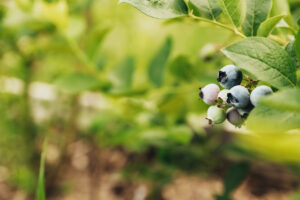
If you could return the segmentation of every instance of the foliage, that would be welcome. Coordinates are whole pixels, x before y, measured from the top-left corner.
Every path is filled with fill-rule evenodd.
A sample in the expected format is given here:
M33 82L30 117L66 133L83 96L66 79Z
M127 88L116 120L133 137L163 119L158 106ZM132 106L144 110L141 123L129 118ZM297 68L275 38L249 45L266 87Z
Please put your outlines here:
M149 74L149 78L153 84L157 86L158 87L162 85L163 81L163 74L165 66L171 51L172 45L172 40L169 38L167 38L165 42L161 48L156 54L151 61L149 65L149 69L148 74Z
M280 40L272 34L270 37L271 39L260 37L254 37L258 32L260 36L268 36L279 21L283 18L289 23L289 12L281 13L279 7L283 5L277 1L273 1L273 9L271 13L271 0L261 1L247 1L246 8L246 15L244 16L245 9L242 1L227 1L219 0L218 2L224 14L228 20L228 25L221 22L217 22L212 9L210 15L204 12L203 18L195 16L205 7L201 4L197 4L192 1L190 2L189 13L186 17L195 19L201 21L205 21L230 30L239 36L245 38L224 48L222 52L236 64L253 78L265 82L278 89L292 88L296 87L297 83L296 71L298 67L296 61L296 53L293 55L293 43L284 48L281 43L287 44L287 41ZM263 117L275 115L272 105L267 104L264 108L262 105L255 109L249 120L249 124L248 128L254 127L255 129L259 129L256 123L261 121L260 114L263 114ZM272 119L272 122L276 121L277 125L283 130L291 128L298 128L298 125L293 126L289 123L277 123L280 121ZM299 120L296 115L289 115L288 122ZM214 1L207 1L209 2L206 6L216 5ZM297 53L297 44L299 39L296 37L295 48ZM282 120L283 113L277 118ZM194 15L193 9L195 9L197 14ZM285 11L288 11L285 7L281 8ZM278 15L273 17L269 13ZM294 29L293 25L288 28ZM137 6L138 10L141 7ZM148 7L150 11L152 9ZM159 16L153 16L159 18ZM244 37L252 36L248 38ZM287 94L286 98L289 98Z
M229 168L225 176L224 181L224 186L225 186L223 194L217 196L217 200L222 200L231 199L230 195L242 182L245 178L248 172L249 172L250 166L246 163L237 163Z
M144 13L150 16L160 18L167 18L178 17L187 14L187 7L184 1L185 0L171 0L167 2L159 0L147 0L143 1L135 0L122 0L118 2L121 3L129 3L141 10Z
M247 74L253 78L270 85L278 92L262 100L259 106L254 109L246 123L248 129L262 134L267 133L282 133L291 129L295 129L299 128L299 116L297 104L299 100L298 93L297 74L299 54L299 33L295 31L300 28L294 25L287 3L285 1L269 0L258 1L254 0L244 1L236 0L232 1L218 0L217 3L213 0L203 1L204 2L190 1L186 1L188 12L184 17L213 24L231 31L242 39L224 48L222 52ZM282 33L283 28L277 28L278 23L285 24L283 27L291 33ZM219 7L227 20L227 23L219 19L220 11ZM291 34L295 41L289 41L285 35ZM134 5L141 11L147 5ZM152 17L163 18L152 13ZM223 197L219 196L218 198L229 198L227 194ZM148 12L151 12L151 6L148 6ZM170 14L169 18L174 17Z
M296 73L296 67L293 62L290 56L280 45L268 39L262 38L248 38L240 41L227 47L222 52L240 67L248 71L253 75L259 80L264 81L275 87L279 89L291 87L295 87L297 82Z
M123 178L131 183L136 180L149 182L152 187L148 199L159 199L163 187L172 181L178 172L194 176L205 173L213 173L223 160L230 160L233 164L224 177L224 194L215 198L230 199L232 193L246 177L250 165L257 157L280 162L299 163L298 132L291 136L291 129L299 130L299 84L300 40L299 20L296 24L297 6L284 0L169 0L122 0L118 2L130 4L148 16L167 20L162 25L161 21L141 15L129 6L118 5L116 0L78 0L70 2L65 0L48 1L44 0L14 0L5 0L0 2L0 101L0 113L3 117L0 121L1 164L10 171L7 182L18 190L24 190L30 195L37 194L37 199L46 199L47 189L53 187L60 192L60 185L52 186L50 180L60 181L55 172L57 166L64 165L67 161L69 146L78 141L85 141L91 146L97 146L101 150L108 148L119 148L134 158L122 170ZM272 87L275 93L261 101L246 121L246 128L253 133L246 135L239 133L231 138L226 127L204 128L205 118L203 113L208 107L198 100L198 88L216 79L214 74L223 66L231 62L235 63L248 76ZM47 159L45 148L39 148L45 137L49 138L49 146L55 147L60 155L54 165ZM230 159L239 152L240 156L236 159Z

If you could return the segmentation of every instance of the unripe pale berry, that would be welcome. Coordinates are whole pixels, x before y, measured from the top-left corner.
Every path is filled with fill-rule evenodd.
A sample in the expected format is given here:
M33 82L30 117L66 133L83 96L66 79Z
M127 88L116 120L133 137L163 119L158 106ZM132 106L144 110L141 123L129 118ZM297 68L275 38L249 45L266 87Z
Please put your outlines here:
M225 121L226 117L225 111L223 109L216 106L211 106L208 108L207 115L207 119L211 122L215 124L219 124Z
M227 95L229 91L228 89L224 89L220 91L217 98L219 99L219 98L224 102L228 101L227 100Z
M219 91L220 91L219 87L215 84L209 84L207 85L203 88L199 89L201 90L199 94L199 95L203 100L206 104L211 105L215 103L216 103L216 102L218 95Z
M230 108L227 112L226 117L228 121L232 124L237 127L239 127L243 124L244 120L242 116L241 116L236 108Z
M257 106L259 102L260 99L265 96L272 94L273 92L271 88L267 86L263 85L261 86L259 86L253 90L250 96L251 103L255 106Z
M235 86L240 84L242 80L242 73L236 66L232 65L226 65L219 71L217 80L223 88L230 89Z
M228 100L227 98L227 103L237 108L246 108L249 103L250 99L250 95L248 89L242 86L238 85L239 86L234 86L234 87L230 89L229 93L227 94Z

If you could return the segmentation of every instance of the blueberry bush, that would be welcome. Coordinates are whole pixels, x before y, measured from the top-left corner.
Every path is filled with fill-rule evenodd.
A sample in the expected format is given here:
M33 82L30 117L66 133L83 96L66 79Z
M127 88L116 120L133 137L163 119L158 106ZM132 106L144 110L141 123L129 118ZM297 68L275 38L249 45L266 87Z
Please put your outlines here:
M297 98L299 90L298 91L297 71L299 67L300 45L299 18L291 16L288 3L285 1L259 0L246 0L248 1L236 0L231 1L223 0L209 0L205 1L189 0L176 0L172 1L152 0L137 1L133 0L120 0L119 3L129 3L145 14L152 17L173 21L181 21L190 20L196 25L200 23L209 23L232 32L238 38L233 43L221 48L221 52L232 61L233 65L228 65L219 70L217 79L223 89L218 96L220 90L218 86L214 84L207 85L201 89L200 96L207 104L214 104L218 105L209 108L207 115L208 120L212 123L222 123L225 119L223 113L232 105L238 112L231 109L227 115L229 121L239 126L243 124L250 130L256 133L279 133L281 134L290 130L299 128L299 115L296 104L300 104L300 99ZM245 122L241 123L241 117L245 119ZM255 105L255 107L251 113L250 112Z
M253 0L246 1L236 0L232 1L220 0L195 1L191 0L176 0L172 1L152 0L137 1L133 0L121 0L120 3L129 3L147 15L155 18L168 19L188 19L202 23L210 23L231 31L241 39L225 47L221 50L238 68L233 65L228 65L221 69L217 79L222 87L230 90L227 94L227 103L237 108L242 108L251 107L251 103L258 107L254 111L249 120L251 124L256 123L257 119L263 116L271 116L264 120L264 123L276 124L282 127L280 130L287 130L293 128L299 128L297 123L286 126L281 121L282 117L289 121L293 121L297 119L297 113L286 118L283 116L278 107L268 104L257 105L260 98L272 93L271 87L276 91L277 95L289 88L293 94L297 96L297 70L299 66L298 60L299 54L299 32L297 33L298 26L293 20L288 10L286 10L286 2L267 0ZM219 88L209 85L200 91L201 98L208 104L217 103L218 100L217 95ZM286 24L285 28L291 31L282 35L272 31L281 22ZM258 82L266 83L270 86L260 86L251 93L251 102L250 101L250 94L248 90L252 91L253 84ZM288 100L292 97L287 95L285 100L281 99L282 108L286 104L290 104ZM246 87L238 86L242 81L242 74L241 69L246 75L247 80L242 84ZM267 101L272 101L278 98L271 95ZM217 115L224 115L216 109ZM217 120L219 124L224 120ZM273 114L278 110L278 115ZM266 128L265 131L271 131Z
M0 199L49 200L83 199L92 200L105 199L109 200L130 199L165 200L214 199L219 200L274 199L299 199L300 171L300 91L299 87L300 39L300 2L295 0L67 0L0 0Z
M209 84L200 89L199 95L207 105L211 105L208 109L206 118L210 124L219 124L224 122L226 118L232 124L237 127L245 126L250 131L252 136L242 136L241 142L245 142L244 146L258 145L254 151L267 155L273 154L274 148L278 154L271 159L290 161L298 160L296 154L284 158L280 151L298 152L297 142L291 145L289 132L294 129L297 133L299 129L299 113L296 105L300 105L299 92L298 72L300 57L300 41L299 18L293 18L289 10L289 5L284 1L260 0L208 0L204 1L198 0L174 0L170 1L156 0L121 0L118 2L130 4L148 16L171 21L191 21L196 24L209 23L232 32L238 39L229 45L222 47L221 51L234 65L227 65L218 72L217 80L223 89L221 92L219 86L214 83ZM220 199L230 198L226 192ZM271 144L264 141L273 137ZM291 137L299 137L298 133Z

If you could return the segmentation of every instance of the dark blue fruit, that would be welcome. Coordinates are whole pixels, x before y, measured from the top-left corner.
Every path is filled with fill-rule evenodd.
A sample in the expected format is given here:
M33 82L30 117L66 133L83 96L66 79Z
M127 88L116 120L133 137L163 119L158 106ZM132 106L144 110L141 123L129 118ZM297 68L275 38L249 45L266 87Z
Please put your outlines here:
M226 65L220 70L218 74L218 78L217 79L221 86L226 89L230 89L235 86L240 84L242 80L242 73L236 66L232 65Z
M229 90L229 92L227 95L227 103L234 107L239 108L243 108L247 107L250 101L250 94L247 88L246 88L242 86L238 85L239 86L235 86Z

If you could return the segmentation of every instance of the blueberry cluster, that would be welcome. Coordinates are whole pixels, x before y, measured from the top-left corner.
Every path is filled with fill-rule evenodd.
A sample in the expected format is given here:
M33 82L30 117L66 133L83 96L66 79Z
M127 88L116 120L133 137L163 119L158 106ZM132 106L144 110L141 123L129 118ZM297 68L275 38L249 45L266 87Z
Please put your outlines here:
M257 83L257 82L250 80L250 83L244 86L240 85L243 79L243 74L236 66L232 65L226 65L218 72L218 76L217 80L224 89L220 90L219 86L215 84L209 84L202 88L201 87L199 95L203 100L206 104L211 105L208 109L207 114L207 118L210 124L218 124L223 123L226 119L232 124L238 127L242 125L249 114L254 107L259 103L259 99L265 96L274 93L270 87L263 85L259 86L252 90L253 83Z

